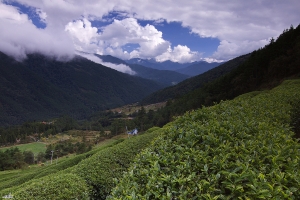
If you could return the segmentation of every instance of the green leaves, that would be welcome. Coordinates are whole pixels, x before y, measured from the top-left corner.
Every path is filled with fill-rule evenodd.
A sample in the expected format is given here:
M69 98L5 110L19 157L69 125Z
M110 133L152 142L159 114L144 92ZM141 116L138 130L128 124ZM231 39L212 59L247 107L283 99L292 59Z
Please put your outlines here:
M27 200L40 199L51 199L55 200L55 199L59 200L64 199L79 199L84 200L88 199L88 187L83 179L73 174L63 174L58 175L50 176L45 177L25 186L13 194L13 199L20 200L24 200L29 199Z
M136 137L133 137L109 148L107 148L84 160L74 167L72 173L76 174L85 180L90 187L90 196L95 199L105 199L115 185L114 179L121 177L122 173L128 168L130 163L140 151L150 144L151 142L158 134L157 130L154 129L152 133L150 129L149 131L143 134ZM160 171L160 166L158 162L153 160L148 162L155 163L153 171Z
M293 84L288 81L269 92L262 92L254 96L242 96L232 101L224 101L211 107L205 107L200 110L190 112L172 122L165 127L165 133L156 140L154 144L140 154L130 168L118 182L112 193L111 199L121 199L126 196L130 196L134 190L137 199L299 199L300 178L299 166L300 162L299 152L300 146L293 138L293 134L288 126L290 119L289 112L292 108L293 103L300 100L300 81L295 79Z

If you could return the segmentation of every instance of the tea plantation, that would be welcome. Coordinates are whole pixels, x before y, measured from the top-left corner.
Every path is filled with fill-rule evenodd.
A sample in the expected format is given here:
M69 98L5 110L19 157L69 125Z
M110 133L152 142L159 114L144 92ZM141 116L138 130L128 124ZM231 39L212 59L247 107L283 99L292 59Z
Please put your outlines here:
M0 198L10 194L15 199L134 199L300 199L300 146L289 124L293 124L291 117L300 101L300 80L289 80L284 82L279 86L269 91L247 93L229 101L223 101L210 107L188 112L162 128L153 128L142 134L132 138L113 142L93 151L67 159L57 165L51 165L38 170L8 171L0 177Z
M99 199L104 199L115 185L113 181L114 178L121 177L122 173L128 168L130 163L134 158L142 149L147 147L155 137L159 134L156 130L160 128L152 128L145 133L129 139L119 139L118 141L112 142L102 147L87 153L76 156L76 157L67 159L63 162L57 165L51 165L39 170L31 170L9 174L3 179L0 185L0 198L10 194L15 199L88 199L92 198Z
M300 146L291 130L291 114L295 106L299 105L300 99L300 80L289 80L270 91L249 93L238 97L231 101L224 101L216 105L189 112L178 118L166 128L165 134L161 135L151 146L139 154L129 169L118 182L108 199L250 199L300 199Z

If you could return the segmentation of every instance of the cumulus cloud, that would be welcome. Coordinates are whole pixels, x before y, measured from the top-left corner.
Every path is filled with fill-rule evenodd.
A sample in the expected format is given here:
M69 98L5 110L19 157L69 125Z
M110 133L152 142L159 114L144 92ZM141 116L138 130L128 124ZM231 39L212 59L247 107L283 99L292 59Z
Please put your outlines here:
M168 51L156 57L156 60L160 62L162 62L168 60L175 62L183 63L196 61L201 60L201 54L198 52L194 52L190 50L187 46L177 45L179 46L174 47L172 50L170 46L169 45Z
M237 54L240 55L246 54L255 50L259 48L268 44L268 40L250 41L245 40L238 43L230 42L226 40L224 40L220 42L220 44L217 49L212 56L214 58L218 60L228 60L237 56Z
M145 0L138 4L134 1L114 0L105 0L101 1L93 0L80 1L70 0L66 1L56 0L47 1L25 0L17 0L19 3L36 8L36 12L47 25L46 29L37 29L32 23L26 14L20 13L15 7L4 4L0 0L0 24L2 28L0 34L0 50L10 54L25 57L26 53L36 51L58 56L59 54L72 55L75 49L102 54L110 54L125 59L136 57L145 58L157 58L158 60L171 59L178 62L190 59L228 59L251 51L265 45L270 37L276 37L292 24L297 27L300 16L300 4L298 0L292 0L288 2L277 0L232 1L224 3L218 1L204 0L200 1L196 0L185 1L179 0L166 1L156 0ZM163 34L151 25L141 26L136 19L147 20L155 20L154 24L164 22L181 22L183 26L188 28L200 37L212 37L220 40L220 44L213 55L209 58L201 58L201 53L192 51L183 45L172 46L171 42L164 39ZM110 12L121 12L126 19L117 18L110 24L104 27L92 27L91 20L103 19L103 16L107 16ZM139 44L137 48L130 52L126 51L123 47L128 43ZM4 2L12 2L8 0Z
M66 26L65 30L68 31L73 39L76 50L92 53L97 53L102 55L107 54L115 56L123 59L138 58L148 59L153 58L160 62L167 60L169 60L182 63L196 61L201 59L201 53L191 51L187 46L179 45L175 46L172 50L170 42L163 39L162 32L158 31L154 26L150 25L142 26L133 18L126 18L122 20L115 20L110 24L102 29L99 33L97 28L91 26L91 22L85 19L69 22ZM127 44L138 44L137 48L130 52L123 50L122 47Z
M136 72L132 70L129 66L122 64L118 64L118 65L116 64L104 62L98 57L92 54L82 53L77 52L77 54L90 60L94 62L110 68L114 69L118 71L132 75L135 75L136 73Z
M39 16L40 20L44 23L46 23L47 14L43 11L41 11L43 10L38 8L35 10L37 15Z
M77 50L88 52L92 52L102 54L109 54L124 59L128 59L137 57L146 59L153 58L162 54L167 51L171 43L162 38L162 32L158 31L154 26L150 25L142 26L138 23L136 19L132 18L127 18L122 20L114 20L114 22L109 25L105 27L98 34L98 29L91 26L91 22L86 19L69 22L66 27L65 30L69 32L72 37ZM124 51L122 47L128 43L133 44L138 44L137 48L130 52Z
M15 7L3 4L0 4L0 26L3 27L0 32L0 51L1 51L20 60L24 59L28 53L40 52L40 53L61 59L71 58L74 54L74 50L72 42L69 38L64 31L56 32L56 34L50 34L47 30L41 29L36 28L28 18L27 14L21 14Z
M138 23L136 19L132 18L128 18L121 20L116 20L111 24L105 27L100 35L99 39L105 41L106 41L106 46L112 49L120 50L124 45L130 43L135 44L139 44L138 48L131 52L127 52L124 56L120 55L123 58L130 56L130 58L134 57L145 58L152 58L157 56L161 54L167 50L170 44L170 43L162 38L162 32L158 31L154 26L150 25L142 26Z
M77 50L86 52L90 53L94 53L97 49L98 47L97 43L98 32L97 34L98 29L94 27L91 26L91 22L84 18L83 20L78 20L73 22L69 22L66 26L65 29L70 35L73 40L74 45L76 49Z
M282 31L290 26L290 24L299 25L299 15L300 4L298 0L292 0L287 3L279 0L253 1L232 1L224 3L217 1L206 0L200 1L188 1L174 0L170 2L158 0L154 2L146 1L140 6L133 6L132 12L136 13L136 18L147 19L165 19L170 22L173 21L180 21L184 27L190 28L192 32L197 34L201 37L211 37L218 38L221 42L219 47L211 58L221 58L226 59L250 52L265 45L265 41L271 37L277 37ZM169 3L173 6L168 5Z

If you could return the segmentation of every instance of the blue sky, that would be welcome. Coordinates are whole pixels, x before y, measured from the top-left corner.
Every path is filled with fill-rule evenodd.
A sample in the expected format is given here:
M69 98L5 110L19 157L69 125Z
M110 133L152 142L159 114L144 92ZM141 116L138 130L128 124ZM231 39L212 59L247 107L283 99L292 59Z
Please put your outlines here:
M6 1L8 2L4 2L8 5L10 5L18 9L19 13L23 13L27 15L28 15L28 17L37 28L42 28L42 29L46 28L46 24L42 18L41 20L41 18L38 13L37 14L36 8L26 5L21 4L16 1Z
M79 52L94 53L115 56L124 60L132 58L155 59L159 62L169 60L176 62L190 62L204 60L211 62L227 60L250 52L267 44L271 37L275 38L292 25L297 26L300 22L300 4L298 0L289 0L288 3L280 0L262 0L244 1L234 0L224 3L217 0L191 0L187 1L177 0L162 1L158 0L146 0L136 3L138 1L108 0L89 0L83 1L65 0L38 1L34 0L0 0L0 51L12 56L20 60L26 58L26 54L36 52L62 59L71 58Z
M192 51L197 51L203 53L203 57L207 57L213 54L214 51L216 50L220 43L219 39L210 37L208 38L198 37L200 36L196 34L191 32L191 30L187 27L182 27L182 23L180 22L172 22L168 23L164 21L160 24L157 25L154 21L144 20L140 20L139 23L143 26L150 24L155 26L157 30L161 31L163 34L163 38L171 42L171 47L173 48L178 45L185 45L189 47Z

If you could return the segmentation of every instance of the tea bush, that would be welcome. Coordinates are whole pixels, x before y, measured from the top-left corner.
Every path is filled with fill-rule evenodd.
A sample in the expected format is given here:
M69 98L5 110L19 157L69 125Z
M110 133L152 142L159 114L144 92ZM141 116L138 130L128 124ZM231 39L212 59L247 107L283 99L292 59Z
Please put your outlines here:
M44 183L48 181L50 176L51 178L50 184L44 184L45 193L42 193L39 199L53 199L57 198L50 194L47 196L52 187L57 190L55 194L62 199L82 199L86 198L97 199L105 199L115 185L113 179L121 176L123 172L128 168L130 163L140 151L148 146L151 142L161 131L161 129L153 128L145 133L125 140L120 140L121 142L115 143L115 145L104 148L102 150L95 153L84 159L76 165L51 175L40 178L35 178L20 185L0 191L0 195L5 196L3 195L11 194L21 199L23 193L27 195L30 200L30 194L38 193L39 183ZM72 188L66 189L71 191L70 195L62 187L54 186L55 185L59 185L71 182L76 180L78 183L72 185ZM51 172L57 171L59 167L52 166L54 167L42 171L36 176L47 174L48 170ZM74 197L73 191L82 191L84 189L84 197ZM24 190L29 191L29 194L24 193ZM76 177L69 177L70 174L74 175ZM74 179L78 177L78 180Z
M119 144L109 148L104 149L91 157L85 160L80 163L70 172L76 174L84 179L91 188L90 194L91 198L98 199L105 199L115 185L113 179L116 178L121 177L122 173L128 168L130 163L140 151L148 146L151 142L158 134L159 131L153 129L141 135L135 136L130 138Z
M58 165L54 164L46 166L39 168L21 171L16 175L12 174L14 176L9 176L4 180L0 182L0 197L11 193L12 194L16 191L21 189L26 185L30 184L35 181L39 178L41 178L47 175L54 174L62 172L63 174L68 173L72 170L73 167L83 160L106 148L113 146L123 141L124 140L116 140L118 141L113 141L99 147L91 151L87 152L83 154L77 155L75 157L69 158L61 162L58 162Z
M84 180L77 176L73 174L61 174L59 175L54 175L48 176L38 179L34 182L30 184L25 185L24 187L13 194L13 200L34 200L49 199L53 200L72 199L84 200L88 199L88 188Z
M280 86L270 91L259 92L241 96L231 101L224 101L212 107L204 107L198 110L189 112L175 120L167 129L151 146L140 153L123 177L116 181L117 186L113 190L109 199L250 199L300 199L300 159L299 155L300 145L293 137L294 133L289 125L291 121L291 112L295 103L300 101L300 79L291 81L286 81Z

